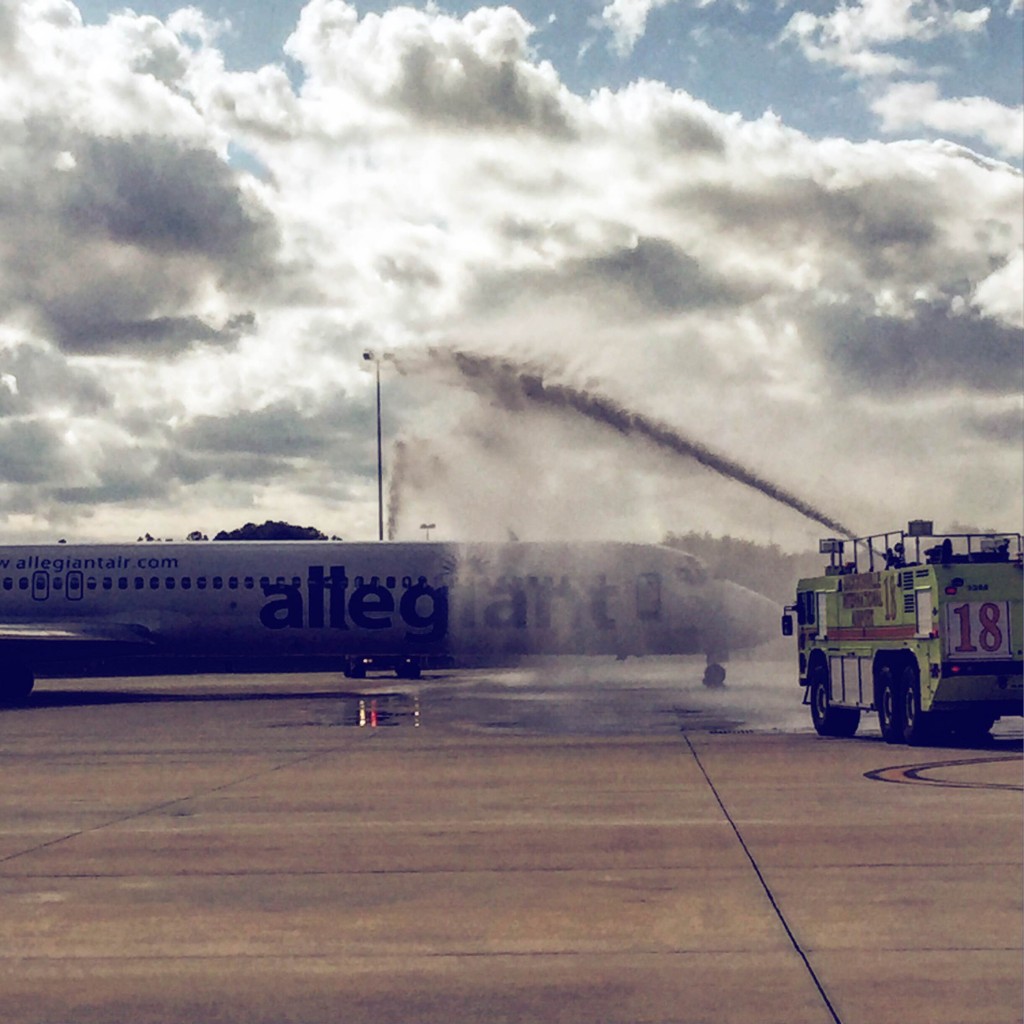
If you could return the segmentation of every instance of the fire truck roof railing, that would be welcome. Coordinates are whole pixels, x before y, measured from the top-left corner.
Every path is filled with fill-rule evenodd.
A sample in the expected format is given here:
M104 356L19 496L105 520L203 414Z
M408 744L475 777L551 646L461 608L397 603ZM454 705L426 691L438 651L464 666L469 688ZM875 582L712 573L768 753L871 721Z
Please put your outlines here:
M893 531L849 539L827 538L819 542L819 553L829 555L830 561L825 575L840 575L927 564L951 564L1022 561L1022 534L1013 532L960 533L934 533L930 522L918 520L910 522L908 530Z

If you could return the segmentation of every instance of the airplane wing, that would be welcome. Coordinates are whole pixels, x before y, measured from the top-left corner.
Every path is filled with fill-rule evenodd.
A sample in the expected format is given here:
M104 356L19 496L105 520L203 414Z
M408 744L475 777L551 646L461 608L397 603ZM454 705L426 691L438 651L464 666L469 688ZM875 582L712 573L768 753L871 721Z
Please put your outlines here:
M155 642L148 628L138 624L126 623L55 621L18 621L0 622L0 644L22 643L29 644L66 644L149 645Z

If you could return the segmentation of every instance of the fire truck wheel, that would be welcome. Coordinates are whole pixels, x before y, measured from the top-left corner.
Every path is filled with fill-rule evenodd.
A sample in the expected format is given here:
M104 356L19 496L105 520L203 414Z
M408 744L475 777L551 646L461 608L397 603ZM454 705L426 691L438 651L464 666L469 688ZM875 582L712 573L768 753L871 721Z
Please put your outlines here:
M883 739L888 743L895 744L903 742L902 710L898 688L891 666L886 664L880 668L877 701L879 724Z
M917 746L925 745L933 740L932 717L921 709L920 683L918 671L914 665L906 664L900 674L900 708L902 712L902 723L903 739L908 745Z
M810 699L812 720L817 733L822 736L837 737L850 737L854 735L860 723L860 710L854 709L833 707L831 703L828 669L823 663L819 662L811 669Z

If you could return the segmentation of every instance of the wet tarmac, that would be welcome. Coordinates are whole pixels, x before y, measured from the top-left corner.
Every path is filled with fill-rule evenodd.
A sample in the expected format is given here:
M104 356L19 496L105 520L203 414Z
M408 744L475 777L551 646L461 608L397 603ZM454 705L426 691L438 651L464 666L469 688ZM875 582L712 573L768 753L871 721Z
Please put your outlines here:
M39 680L30 707L45 708L117 705L258 703L262 705L305 705L311 725L369 728L419 727L528 735L623 736L633 734L676 734L680 731L809 734L814 732L790 659L751 656L729 663L727 684L718 690L702 686L703 660L695 658L648 658L619 661L605 658L536 658L516 668L434 671L419 681L396 680L389 672L373 675L358 685L328 672L134 677L110 679ZM1021 718L1008 718L996 723L992 738L999 744L1024 740ZM874 715L864 715L859 737L879 737Z
M849 1024L1009 1024L1021 1021L1024 828L1021 719L1004 720L982 747L910 749L883 744L871 715L851 741L814 736L789 660L756 657L732 662L725 690L704 689L701 659L542 661L516 669L431 673L415 683L382 676L359 682L318 674L42 681L29 707L0 711L0 1014L9 1022L335 1021L380 1023L466 1021Z
M359 684L328 674L207 675L105 679L41 680L32 697L32 707L222 703L309 704L311 725L369 727L405 726L542 735L613 735L678 733L681 728L708 731L811 732L810 720L789 660L744 659L730 663L726 687L711 690L702 685L703 661L697 658L604 659L536 658L519 667L429 672L422 681L400 681L387 672L372 676Z

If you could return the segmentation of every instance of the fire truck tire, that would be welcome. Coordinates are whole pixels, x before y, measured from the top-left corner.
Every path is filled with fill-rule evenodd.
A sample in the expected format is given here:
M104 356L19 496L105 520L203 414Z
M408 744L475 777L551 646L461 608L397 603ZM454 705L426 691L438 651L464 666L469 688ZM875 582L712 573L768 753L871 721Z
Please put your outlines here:
M831 704L828 668L819 661L811 670L810 697L812 720L817 733L822 736L833 737L850 737L854 735L860 723L860 709L839 708Z
M900 701L899 706L901 714L903 739L908 745L915 746L926 745L934 739L932 716L922 710L921 703L919 674L915 666L906 663L902 669L900 675Z
M883 738L887 743L896 744L904 741L903 732L902 713L899 688L891 666L887 663L880 667L876 702L880 729Z

